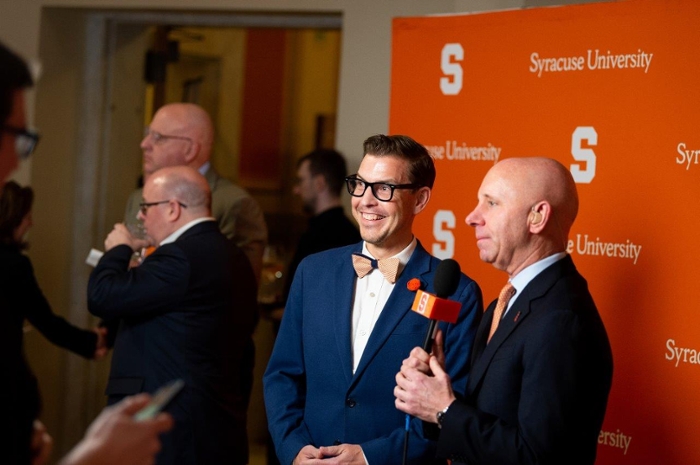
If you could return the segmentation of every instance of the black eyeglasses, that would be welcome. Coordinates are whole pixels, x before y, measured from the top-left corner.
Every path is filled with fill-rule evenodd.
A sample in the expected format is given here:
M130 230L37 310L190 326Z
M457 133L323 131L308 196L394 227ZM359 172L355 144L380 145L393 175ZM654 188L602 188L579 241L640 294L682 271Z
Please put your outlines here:
M25 128L18 128L10 126L1 126L1 131L15 135L15 149L20 159L25 159L33 153L40 138L39 134L33 131L28 130Z
M190 142L194 142L190 137L173 135L168 135L160 133L149 128L145 128L144 133L144 138L150 136L153 140L154 144L161 144L171 139L180 140L185 140Z
M168 203L172 201L174 201L179 204L182 208L187 208L187 205L184 204L178 201L172 200L162 200L164 201L150 202L141 202L139 205L140 212L145 216L147 214L148 208L158 205Z
M381 182L370 183L358 178L357 175L352 175L345 178L347 189L350 195L357 197L362 197L369 186L373 194L378 200L386 202L391 200L393 197L395 189L415 189L421 187L420 185L414 183L410 184L392 184Z

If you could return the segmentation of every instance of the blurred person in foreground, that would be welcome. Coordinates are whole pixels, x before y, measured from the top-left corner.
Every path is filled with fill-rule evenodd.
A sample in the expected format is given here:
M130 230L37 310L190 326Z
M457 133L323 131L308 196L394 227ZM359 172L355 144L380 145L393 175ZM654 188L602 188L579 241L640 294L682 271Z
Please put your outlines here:
M28 157L33 151L39 139L38 135L27 128L25 109L25 90L33 85L33 80L25 61L0 43L0 181L2 188L0 195L0 308L3 320L0 332L0 372L7 378L0 389L0 396L3 400L0 410L0 416L12 427L8 433L1 435L0 448L3 452L3 463L24 465L48 456L52 441L43 424L38 420L41 409L40 397L36 380L24 357L23 346L23 326L25 317L52 342L88 358L99 358L105 354L103 330L87 331L76 328L52 312L36 281L30 261L21 251L27 247L23 237L32 225L31 210L34 195L30 188L23 188L12 181L5 183L6 177L17 167L19 159Z
M478 192L478 204L465 220L475 231L480 258L508 275L508 282L499 296L487 309L479 327L471 357L471 371L466 391L454 389L445 370L442 344L438 341L431 356L417 346L396 375L395 404L398 409L439 427L438 456L473 465L557 464L592 465L595 461L598 435L603 422L612 378L612 354L606 331L584 278L580 275L566 251L569 233L578 211L578 193L571 173L557 161L545 158L511 158L497 163L486 175Z
M375 135L364 142L364 155L357 173L346 178L346 185L352 197L353 216L359 225L363 242L310 255L302 261L295 274L277 339L263 381L269 427L281 464L317 463L322 459L330 462L378 465L400 463L402 455L406 424L405 415L393 408L394 373L412 348L423 341L430 323L426 318L410 310L416 293L407 287L409 281L419 282L424 290L434 293L433 282L439 260L428 253L413 234L413 222L429 202L436 173L433 161L426 148L407 136ZM450 298L462 304L456 324L441 323L448 340L447 365L457 389L463 388L467 379L467 359L462 350L471 346L478 316L482 311L480 290L474 281L460 273L456 290ZM430 464L435 455L435 442L426 437L420 420L412 420L409 425L408 464Z
M173 426L173 419L169 413L160 413L152 419L138 421L134 419L134 414L146 406L152 398L147 394L140 394L125 399L118 404L105 408L89 427L84 438L60 461L58 465L150 465L154 463L154 458L161 448L160 435L170 430ZM46 462L36 461L31 465L40 465Z
M182 379L186 385L168 408L175 421L174 430L162 437L163 447L155 463L169 465L246 464L249 460L246 428L248 397L252 375L252 363L247 358L257 314L256 283L252 268L243 251L221 233L211 213L211 194L206 179L194 169L182 165L154 171L146 180L139 215L156 249L137 267L129 267L131 255L145 244L131 236L125 225L118 223L105 239L105 253L91 274L88 286L88 307L90 312L108 321L119 320L107 389L108 403L112 404L127 396L142 392L153 393L161 386L175 379Z

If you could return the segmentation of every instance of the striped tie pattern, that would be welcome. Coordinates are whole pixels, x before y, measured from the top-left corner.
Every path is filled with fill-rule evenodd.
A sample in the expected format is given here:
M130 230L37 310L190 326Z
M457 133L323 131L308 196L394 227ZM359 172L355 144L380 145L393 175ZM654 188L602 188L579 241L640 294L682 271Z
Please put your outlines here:
M514 287L508 282L502 289L499 295L496 307L495 309L487 342L488 343L495 332L502 317L504 311L508 304L508 303L515 293L516 291Z

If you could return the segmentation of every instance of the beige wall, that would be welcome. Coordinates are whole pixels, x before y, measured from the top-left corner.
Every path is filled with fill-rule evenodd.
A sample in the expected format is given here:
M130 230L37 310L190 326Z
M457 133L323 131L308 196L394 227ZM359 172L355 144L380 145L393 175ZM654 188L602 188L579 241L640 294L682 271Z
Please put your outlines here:
M90 271L81 265L87 246L100 246L105 233L101 228L81 221L81 213L90 212L87 218L101 219L96 205L111 202L100 183L100 173L105 173L98 161L87 157L76 141L87 122L81 120L85 80L104 79L99 70L92 76L83 76L84 37L89 26L86 13L100 9L136 10L140 9L261 12L338 12L342 17L342 34L336 146L348 156L349 171L355 171L361 157L361 143L368 135L386 132L388 128L391 44L391 18L401 16L493 10L556 4L586 3L587 0L342 0L146 0L0 0L0 40L30 59L43 58L46 71L29 101L30 115L36 113L36 121L44 137L34 158L15 175L22 183L31 182L37 192L31 255L40 284L57 312L82 325L91 323L80 297ZM64 451L79 438L89 419L100 406L100 379L104 372L104 364L96 368L50 345L38 334L29 334L27 348L43 390L46 422L56 437L58 454ZM72 186L77 173L94 173L94 182L86 186ZM92 147L100 147L102 134L95 134ZM41 113L34 109L41 104Z

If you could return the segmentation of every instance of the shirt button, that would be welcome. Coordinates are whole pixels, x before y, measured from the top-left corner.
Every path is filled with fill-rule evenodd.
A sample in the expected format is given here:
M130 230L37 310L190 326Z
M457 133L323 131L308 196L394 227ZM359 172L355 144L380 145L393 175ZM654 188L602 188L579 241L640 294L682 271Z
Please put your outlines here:
M361 336L365 336L367 333L365 330L361 330L360 333Z
M370 292L369 296L373 298L375 297L375 293L374 292Z

